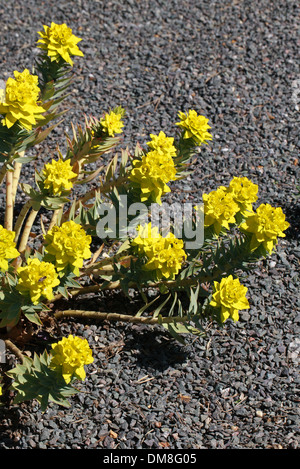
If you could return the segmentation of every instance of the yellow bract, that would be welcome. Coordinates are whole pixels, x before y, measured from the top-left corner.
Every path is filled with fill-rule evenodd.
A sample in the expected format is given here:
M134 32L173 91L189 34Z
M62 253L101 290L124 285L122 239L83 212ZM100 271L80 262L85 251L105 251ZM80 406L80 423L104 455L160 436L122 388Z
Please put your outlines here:
M113 111L110 111L110 113L106 113L104 117L100 121L101 124L103 129L109 136L113 137L117 134L122 133L122 129L124 125L122 121L122 115Z
M79 275L79 270L83 265L83 260L91 257L90 245L92 240L91 236L86 234L83 228L78 224L71 220L62 224L60 227L55 226L45 235L45 251L52 256L54 256L56 268L58 272L62 271L69 266L75 275Z
M53 264L42 261L36 258L29 258L26 266L20 267L17 269L18 279L17 290L22 294L29 294L33 304L37 304L41 298L45 298L49 300L53 299L53 288L59 285L58 275Z
M182 266L183 261L186 259L186 254L183 248L184 244L183 241L176 238L173 233L169 233L166 237L161 236L158 231L157 227L152 228L150 223L144 226L138 228L138 236L130 242L136 250L139 256L148 258L143 267L144 270L155 271L158 279L163 277L169 279L174 279Z
M174 137L167 137L165 133L162 131L160 131L159 135L150 134L151 140L152 141L147 142L147 144L151 150L155 150L159 153L166 154L172 157L176 157L176 149L174 145L173 146L174 141Z
M257 208L256 213L247 213L245 222L240 225L240 229L248 233L252 233L250 248L252 251L259 247L262 243L267 252L271 253L274 247L277 243L277 237L285 237L284 231L291 225L285 220L285 215L280 207L276 208L273 207L269 204L262 204Z
M51 61L58 61L62 58L66 62L73 66L73 62L70 56L83 56L84 54L80 50L76 44L81 41L81 39L72 34L72 29L65 24L57 24L52 22L50 27L44 24L44 32L37 32L42 37L37 41L38 47L46 51L48 56L50 57Z
M14 74L14 79L10 77L6 83L5 93L1 92L0 113L4 115L2 122L2 124L10 128L18 121L22 127L28 130L31 130L38 120L43 119L42 113L46 111L42 106L38 105L38 99L40 91L38 84L38 77L34 75L31 75L26 68L22 73L15 71Z
M230 228L229 223L235 223L235 216L239 211L239 206L234 199L233 194L229 192L226 187L220 186L217 190L212 191L208 194L203 193L204 209L204 226L207 227L213 225L216 233L219 234L223 226L226 230Z
M92 352L86 339L70 335L68 337L64 337L59 342L52 344L52 348L51 353L52 357L50 366L60 372L61 372L63 377L67 384L70 382L73 377L83 380L87 377L83 366L93 363L94 359L93 360Z
M207 130L211 128L208 124L208 119L203 116L197 114L196 110L189 110L186 114L182 112L179 112L178 115L180 119L180 122L175 123L185 131L183 137L185 139L189 139L189 138L193 139L194 143L199 146L204 143L206 144L208 140L212 140L212 135Z
M258 198L257 194L258 190L258 185L255 184L246 177L234 177L231 181L229 185L228 190L232 195L235 201L239 206L241 212L243 215L245 211L253 211L252 204L256 202Z
M170 188L166 184L176 179L176 168L171 155L167 153L162 153L157 150L153 150L142 156L142 160L133 160L133 168L130 174L129 179L140 187L141 193L141 201L143 202L149 199L153 202L161 204L161 198L163 194L170 192Z
M0 271L8 271L8 260L13 259L19 256L19 253L15 246L17 245L14 241L15 237L15 233L4 228L0 224Z
M239 317L239 310L249 309L249 303L245 295L246 295L248 288L240 284L239 279L233 279L232 275L227 276L229 277L222 278L221 282L214 281L214 290L212 298L210 305L217 308L220 308L221 320L223 322L229 318L233 319L234 321L238 321Z
M76 178L77 174L72 171L70 160L64 160L60 159L56 161L52 159L51 163L47 163L43 169L44 183L44 187L50 191L54 195L60 195L64 191L68 191L72 189L73 185L72 180Z

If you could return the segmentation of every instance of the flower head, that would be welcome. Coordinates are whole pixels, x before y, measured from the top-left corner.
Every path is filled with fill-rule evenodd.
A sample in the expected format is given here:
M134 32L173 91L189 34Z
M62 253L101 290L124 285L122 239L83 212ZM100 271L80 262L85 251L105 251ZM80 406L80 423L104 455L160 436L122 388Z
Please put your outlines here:
M161 195L171 191L167 184L168 182L175 180L176 172L176 168L172 156L167 153L162 153L157 150L153 150L144 155L143 155L141 160L133 160L133 168L130 174L129 179L139 187L141 191L141 201L143 202L149 199L153 202L161 204Z
M59 342L52 344L52 348L51 353L52 357L50 366L61 373L67 384L74 378L84 380L86 376L84 366L93 363L94 359L93 360L92 352L86 339L70 335L68 337L64 337Z
M195 110L189 110L186 114L180 111L178 114L180 121L175 124L184 130L183 139L193 139L194 143L199 146L204 143L207 143L208 140L212 140L212 135L207 130L211 128L208 124L208 119L201 115L199 116Z
M72 180L77 177L76 173L72 171L72 167L69 159L64 161L61 158L57 161L52 159L51 163L47 163L43 169L44 183L44 187L50 191L54 195L60 195L64 191L68 191L72 189L73 185Z
M217 190L212 191L208 194L203 194L204 208L204 226L207 227L213 225L215 230L217 234L221 231L222 227L229 229L229 223L236 223L235 216L239 211L239 206L233 197L232 193L228 192L227 187L220 186Z
M248 233L252 233L250 248L252 251L262 245L268 253L271 253L274 247L278 243L277 237L285 237L284 231L291 225L285 220L285 215L280 207L275 208L268 204L262 204L257 208L256 213L247 213L245 222L240 225L241 230Z
M61 272L69 266L75 275L79 275L79 270L83 265L83 260L91 257L90 245L92 240L91 236L86 234L83 228L78 224L71 220L64 223L60 227L55 226L45 235L45 250L50 256L54 258L57 271Z
M40 91L38 84L38 77L34 75L31 75L26 68L22 73L15 71L14 74L14 78L9 77L6 83L5 92L1 92L0 113L4 115L2 122L2 124L10 128L18 121L21 126L28 130L31 130L38 120L43 119L42 113L46 110L38 104L38 99Z
M160 131L159 135L150 134L151 140L152 141L147 142L147 144L151 150L155 150L159 153L166 154L170 155L172 157L176 156L176 149L173 143L174 143L174 138L172 137L167 137L165 133L162 131Z
M49 300L53 299L53 288L59 285L58 275L53 264L42 261L36 258L29 258L26 266L20 267L17 270L18 279L17 290L22 294L30 294L31 300L33 304L37 304L41 298L45 298Z
M258 198L257 194L258 190L258 185L255 184L246 177L234 177L230 182L228 190L232 194L235 201L239 205L242 215L246 211L253 211L252 204L256 202Z
M52 62L55 61L57 62L62 59L66 62L73 66L73 62L70 56L83 56L84 54L80 50L76 44L81 41L81 39L72 34L72 29L65 24L56 24L52 22L50 27L44 24L44 32L38 32L41 38L37 42L39 48L46 51Z
M8 271L8 260L16 258L19 256L19 253L15 246L17 245L14 241L15 237L15 233L4 228L0 224L0 271Z
M232 275L227 276L229 277L222 278L221 282L214 281L214 290L210 304L212 306L220 309L221 318L221 322L223 322L230 317L230 318L237 322L239 318L239 310L249 309L249 303L245 295L246 295L248 288L240 284L239 279L233 279Z
M132 240L131 244L139 256L146 258L146 262L143 266L143 269L149 271L155 271L156 275L158 279L162 278L173 279L182 267L182 264L186 257L186 253L183 249L184 245L183 241L176 238L173 233L169 233L166 237L161 236L158 231L157 227L151 227L151 223L138 228L138 236Z
M117 134L122 133L122 129L124 126L122 119L122 114L113 111L109 111L111 112L105 114L104 118L100 119L100 123L103 129L110 137L114 137Z

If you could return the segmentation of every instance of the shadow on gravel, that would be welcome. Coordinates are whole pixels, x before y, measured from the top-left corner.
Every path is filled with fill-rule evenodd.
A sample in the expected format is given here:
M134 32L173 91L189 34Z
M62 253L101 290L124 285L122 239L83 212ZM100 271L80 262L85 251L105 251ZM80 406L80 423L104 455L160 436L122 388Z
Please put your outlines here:
M286 219L290 224L291 225L286 232L286 239L289 240L289 239L293 240L299 240L300 238L300 196L296 201L289 205L283 206L282 204L282 209L285 215L286 215Z
M135 351L136 365L145 368L151 368L161 372L169 368L176 368L177 365L185 362L189 356L189 352L186 346L180 344L166 334L167 332L153 329L149 330L149 326L139 325L133 325L127 337L123 351Z

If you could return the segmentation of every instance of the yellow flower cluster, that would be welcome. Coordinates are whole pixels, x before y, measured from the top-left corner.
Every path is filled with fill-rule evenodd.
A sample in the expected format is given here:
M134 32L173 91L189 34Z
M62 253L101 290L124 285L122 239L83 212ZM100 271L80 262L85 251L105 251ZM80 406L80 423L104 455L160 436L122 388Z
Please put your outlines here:
M222 278L221 282L214 281L214 290L210 304L212 306L220 309L221 322L223 322L229 318L233 319L235 321L239 321L239 310L249 309L249 303L246 295L248 288L240 284L239 279L233 279L233 275L229 275L228 277Z
M79 275L79 270L83 265L83 260L91 257L90 245L92 240L91 236L86 234L83 228L78 224L71 220L62 224L60 227L55 226L45 235L45 250L55 262L55 265L58 272L64 271L69 266L75 275Z
M253 211L252 205L257 199L258 186L245 177L234 177L228 187L222 186L207 194L203 194L204 210L205 219L204 220L204 226L208 227L213 225L216 233L219 234L222 228L229 229L231 224L237 222L235 217L239 212L243 215Z
M15 237L15 233L4 228L0 224L0 271L8 271L8 260L17 258L19 255L19 253L15 246L17 245L14 241Z
M130 174L129 179L141 189L141 201L143 202L149 200L153 202L161 204L161 197L166 193L170 192L170 188L166 185L170 182L176 179L176 168L173 158L176 154L176 150L173 144L174 139L166 136L163 131L157 136L150 134L152 140L146 144L152 149L152 150L142 156L142 160L133 160L133 168Z
M170 279L174 279L176 274L178 273L182 266L183 262L186 258L186 254L184 250L184 245L183 241L176 238L173 233L169 233L166 237L160 235L157 227L151 227L151 223L138 228L138 236L131 241L132 246L136 251L138 255L147 259L146 264L144 264L143 269L149 271L155 271L158 279L163 278Z
M262 204L256 209L256 213L247 212L245 222L240 225L240 229L245 232L252 234L250 245L250 249L253 251L262 244L267 252L271 253L274 247L278 243L277 237L285 237L284 231L291 225L285 220L285 215L280 207L275 208L268 204Z
M9 77L6 83L6 88L0 92L0 114L5 115L1 123L9 128L10 128L18 121L21 126L28 130L31 130L38 120L43 119L42 113L46 111L42 106L38 105L38 99L40 91L38 84L38 76L32 75L26 68L22 73L14 71L14 78Z
M108 136L113 137L117 134L122 133L122 129L124 126L122 119L122 114L114 112L115 111L109 111L111 112L105 114L104 118L100 119L100 123L103 129L107 134Z
M42 261L36 258L29 258L27 262L27 266L20 267L17 269L18 279L17 290L22 294L26 295L29 293L31 300L33 304L38 304L40 299L45 298L49 300L53 299L53 289L60 284L57 273L53 264Z
M218 235L222 228L229 229L229 223L235 223L235 216L239 210L239 206L235 201L233 197L232 193L228 192L227 187L221 186L208 194L203 193L204 211L204 226L208 227L212 225Z
M150 134L151 139L147 144L151 150L155 150L159 153L163 154L167 154L171 156L171 157L175 157L176 155L176 149L174 145L174 138L172 137L167 137L165 133L161 130L159 134L160 135Z
M65 161L60 158L58 161L52 159L51 163L47 163L44 168L42 173L44 178L44 187L50 191L54 195L60 195L62 192L71 190L73 186L72 180L76 178L77 174L72 171L70 160L65 160Z
M255 184L246 177L234 177L231 181L228 188L229 193L231 193L235 202L239 205L239 210L243 215L247 211L253 211L252 204L256 202L258 198L257 194L258 192L258 185Z
M59 342L52 344L52 348L51 353L52 357L50 367L61 373L66 383L69 384L73 377L83 381L86 376L84 366L93 363L94 359L93 360L92 352L86 339L70 335L68 337L64 337Z
M192 139L196 145L200 146L201 144L206 143L210 140L212 140L212 135L207 130L211 128L208 124L208 119L201 115L198 115L195 110L189 110L186 114L182 112L177 113L181 121L176 123L180 128L184 130L183 139Z
M83 56L84 54L80 50L76 44L81 41L81 39L72 34L72 29L65 24L57 24L52 22L50 27L44 24L44 32L38 32L41 38L37 42L39 48L46 51L52 62L54 61L58 62L62 58L66 62L73 66L73 62L70 56Z

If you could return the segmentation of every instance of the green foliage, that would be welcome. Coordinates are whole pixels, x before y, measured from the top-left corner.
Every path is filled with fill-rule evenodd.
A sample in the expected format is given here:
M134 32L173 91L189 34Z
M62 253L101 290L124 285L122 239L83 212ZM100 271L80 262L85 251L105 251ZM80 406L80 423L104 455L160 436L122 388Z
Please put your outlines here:
M35 352L33 359L28 357L24 357L23 363L18 365L14 368L7 372L7 375L14 380L10 389L18 392L14 400L14 404L18 404L22 402L35 399L40 402L41 410L45 411L49 403L52 402L65 407L71 406L67 399L78 392L72 385L67 385L62 376L50 367L51 356L46 351L39 356Z

